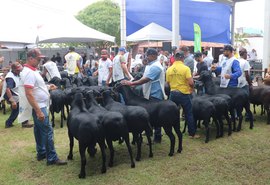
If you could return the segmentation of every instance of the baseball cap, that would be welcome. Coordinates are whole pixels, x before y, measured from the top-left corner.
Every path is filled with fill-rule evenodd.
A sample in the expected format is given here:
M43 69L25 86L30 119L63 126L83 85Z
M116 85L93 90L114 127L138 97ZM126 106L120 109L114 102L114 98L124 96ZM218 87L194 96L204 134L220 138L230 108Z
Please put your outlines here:
M223 51L228 50L232 52L233 50L234 52L234 50L233 46L229 45L224 45Z
M184 58L185 56L183 51L178 50L177 52L176 50L175 57L178 58Z
M126 52L126 51L125 47L121 47L120 46L119 51Z
M198 51L199 52L195 52L194 54L194 58L198 58L202 56L202 53Z
M157 50L153 48L149 48L148 50L147 48L146 55L146 56L151 55L156 55L157 57L158 53Z
M27 57L40 58L44 58L45 56L46 55L42 55L39 49L35 48L36 49L31 49L31 50L27 52Z

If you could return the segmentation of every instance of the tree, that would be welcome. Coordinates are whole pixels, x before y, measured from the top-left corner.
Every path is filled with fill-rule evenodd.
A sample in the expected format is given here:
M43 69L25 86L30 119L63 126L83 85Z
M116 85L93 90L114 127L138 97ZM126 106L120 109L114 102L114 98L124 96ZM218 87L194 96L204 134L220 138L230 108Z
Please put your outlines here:
M250 44L248 39L247 38L248 35L245 33L240 34L242 33L235 33L234 37L235 41L235 46L236 48L240 48Z
M87 7L81 11L80 11L76 17L76 18L84 24L92 28L102 32L116 37L116 43L119 44L120 40L120 8L118 4L113 2L110 0L104 0L92 4ZM100 49L108 47L112 45L114 43L106 42L96 42L98 43L91 44Z

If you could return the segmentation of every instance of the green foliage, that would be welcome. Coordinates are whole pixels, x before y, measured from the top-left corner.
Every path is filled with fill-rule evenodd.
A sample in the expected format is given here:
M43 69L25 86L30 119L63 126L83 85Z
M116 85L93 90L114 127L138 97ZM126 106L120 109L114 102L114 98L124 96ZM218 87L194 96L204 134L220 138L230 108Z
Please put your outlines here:
M116 37L116 43L119 44L120 40L120 7L115 3L110 0L104 0L92 4L85 8L84 10L80 11L76 18L84 24L92 28L102 32ZM100 48L109 46L114 43L104 42L99 42L94 44L95 46Z
M248 35L244 33L243 34L239 33L235 33L234 37L235 41L235 46L236 48L240 48L250 44L248 39L247 38Z

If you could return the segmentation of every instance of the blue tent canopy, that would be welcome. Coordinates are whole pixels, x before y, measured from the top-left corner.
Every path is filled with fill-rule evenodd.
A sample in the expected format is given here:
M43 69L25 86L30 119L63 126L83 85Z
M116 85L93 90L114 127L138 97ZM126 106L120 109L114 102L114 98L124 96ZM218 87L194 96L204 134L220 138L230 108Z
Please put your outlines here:
M211 2L200 2L188 0L180 0L180 34L183 40L194 40L194 34L193 23L197 23L201 27L202 37L202 41L206 42L229 43L231 42L230 37L230 21L231 7L223 4ZM172 31L172 0L135 0L126 0L126 13L127 31L127 35L131 34L142 28L152 22L154 22Z

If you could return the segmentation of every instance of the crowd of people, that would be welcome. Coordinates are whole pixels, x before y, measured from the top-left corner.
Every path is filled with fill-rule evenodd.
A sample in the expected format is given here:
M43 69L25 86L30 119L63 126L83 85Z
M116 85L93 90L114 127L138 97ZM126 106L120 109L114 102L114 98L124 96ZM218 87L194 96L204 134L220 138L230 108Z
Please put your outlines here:
M188 47L184 46L179 49L173 47L171 53L151 48L147 49L146 53L138 52L133 61L131 57L131 53L127 51L125 47L120 47L116 56L114 52L109 53L106 49L101 50L101 58L93 57L86 61L86 55L81 55L76 52L74 47L69 47L69 50L62 60L60 54L58 53L50 59L42 55L39 49L32 49L27 52L27 61L23 66L18 62L12 63L10 71L6 70L3 79L3 86L0 100L5 99L11 106L11 113L5 124L6 129L12 127L16 117L23 127L31 127L34 125L34 133L36 142L37 158L38 161L47 158L47 165L53 164L63 165L67 162L59 159L54 147L53 136L53 130L49 120L49 115L48 111L50 95L48 90L58 88L54 85L46 85L45 81L49 82L55 77L61 78L59 70L59 65L63 67L71 78L81 78L85 76L98 76L98 86L112 86L117 83L130 86L142 86L142 93L144 98L159 101L169 99L183 108L183 112L188 126L189 138L197 138L201 137L196 133L197 126L193 119L192 110L192 94L194 91L194 80L200 76L201 72L210 70L216 75L220 76L221 81L220 88L244 88L248 94L251 86L251 81L249 75L250 65L246 59L248 54L245 48L241 48L239 52L241 58L237 59L234 55L235 49L230 45L225 45L223 49L223 57L219 63L213 63L213 58L209 57L207 50L191 54ZM154 134L154 142L160 143L162 138L161 128L156 126ZM166 97L164 90L166 82L170 88L170 96ZM134 80L132 74L139 72L143 73L142 78ZM34 124L29 123L32 116ZM42 65L42 71L38 70L40 65ZM121 102L124 101L120 93Z

